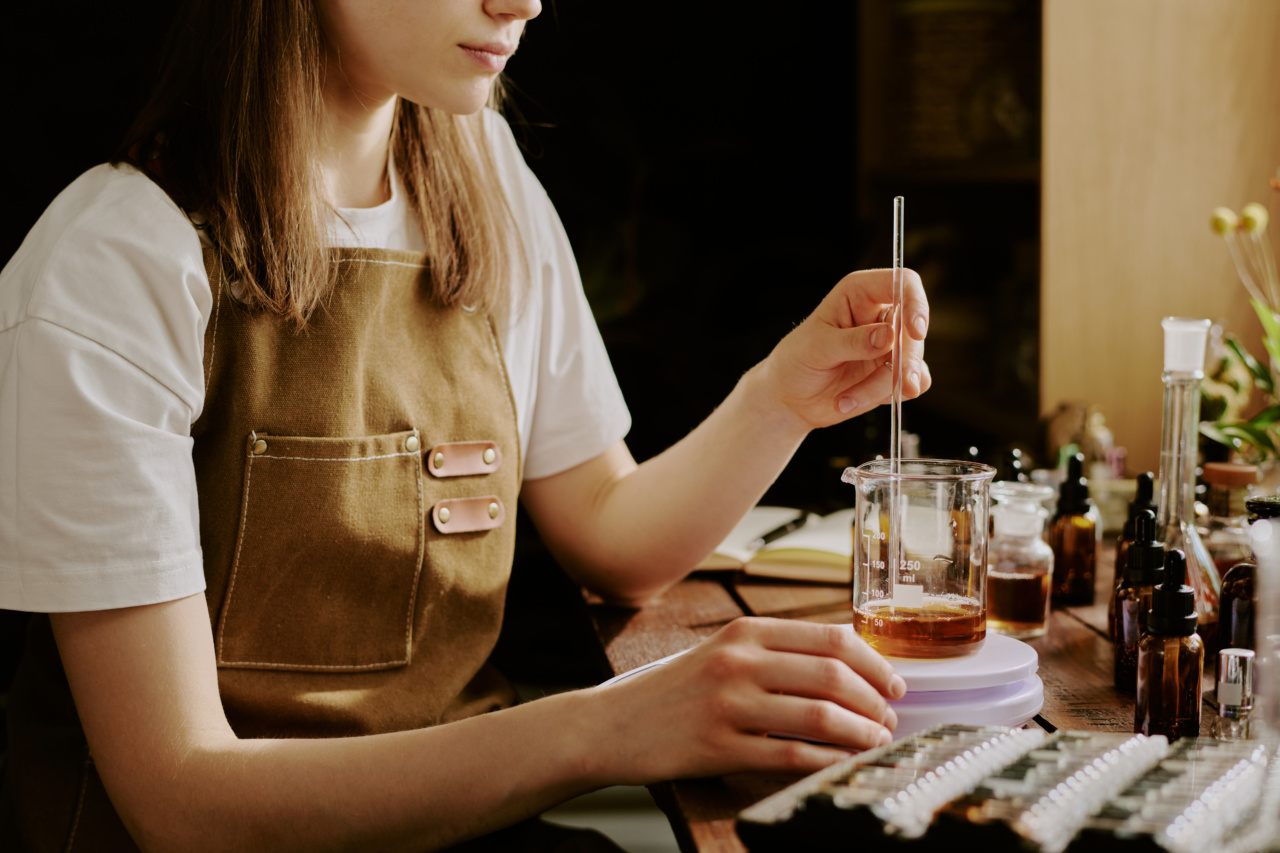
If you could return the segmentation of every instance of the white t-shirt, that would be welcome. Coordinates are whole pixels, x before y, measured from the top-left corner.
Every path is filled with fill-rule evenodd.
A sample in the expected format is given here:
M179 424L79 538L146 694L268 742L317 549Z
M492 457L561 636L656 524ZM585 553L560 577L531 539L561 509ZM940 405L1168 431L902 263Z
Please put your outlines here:
M213 303L197 232L174 202L146 176L131 167L101 165L82 175L53 201L0 275L0 608L46 612L105 609L173 600L205 589L190 431L204 401L203 342ZM626 435L631 421L585 297L567 237L542 187L527 167L504 120L487 112L486 132L533 271L529 292L502 329L503 352L516 404L526 479L544 478L589 460ZM375 208L342 210L330 229L335 245L421 250L421 234L398 182L393 180L392 199Z

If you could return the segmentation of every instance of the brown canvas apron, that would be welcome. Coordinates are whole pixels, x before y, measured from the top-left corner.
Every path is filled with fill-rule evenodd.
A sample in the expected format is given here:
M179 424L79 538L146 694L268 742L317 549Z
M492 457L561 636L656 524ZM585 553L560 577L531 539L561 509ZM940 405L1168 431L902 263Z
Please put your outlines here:
M248 311L234 299L212 252L205 252L215 306L205 336L205 410L192 429L207 590L223 705L233 729L242 737L318 737L359 735L423 727L503 707L515 701L508 684L487 662L499 632L511 563L521 462L514 407L496 334L488 317L459 308L443 309L427 298L422 254L354 249L334 251L337 280L333 293L303 332L265 313ZM45 615L33 618L27 652L11 694L9 770L0 804L0 840L33 850L134 850L92 764Z

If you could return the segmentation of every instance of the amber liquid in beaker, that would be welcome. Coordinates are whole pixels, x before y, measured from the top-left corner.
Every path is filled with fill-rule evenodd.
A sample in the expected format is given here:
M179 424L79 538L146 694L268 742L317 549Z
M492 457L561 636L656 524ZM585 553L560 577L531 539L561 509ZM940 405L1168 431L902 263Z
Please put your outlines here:
M979 650L986 633L986 613L982 605L972 599L955 596L925 596L922 607L892 607L888 601L874 602L854 608L854 631L884 656L906 658L933 658L962 656Z
M1048 609L1051 575L1047 572L1006 572L993 570L988 571L986 592L988 605L987 616L993 631L1015 637L1027 638L1044 635Z

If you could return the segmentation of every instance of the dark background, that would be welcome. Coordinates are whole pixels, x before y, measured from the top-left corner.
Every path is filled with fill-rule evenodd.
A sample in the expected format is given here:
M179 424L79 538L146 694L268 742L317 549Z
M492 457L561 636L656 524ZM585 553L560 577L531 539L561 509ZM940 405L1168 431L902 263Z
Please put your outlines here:
M579 262L586 288L635 423L627 443L641 461L664 450L705 418L736 382L850 270L890 264L891 198L908 195L908 263L924 271L935 313L935 392L906 407L905 426L919 433L925 455L961 458L972 448L992 462L1035 418L1035 391L1009 371L1034 372L1035 353L1010 361L1018 340L986 331L1039 316L1035 300L998 300L1001 292L1035 290L1038 186L991 169L866 169L858 154L871 128L859 126L858 4L853 2L725 7L720 4L615 4L589 0L549 0L508 69L511 123L531 165L559 210ZM8 10L0 42L0 81L9 115L2 141L8 174L0 222L0 260L7 260L44 207L76 176L109 156L145 99L173 3L151 0L127 4L22 4ZM839 482L840 469L887 451L887 412L883 409L810 436L765 500L824 512L852 502L852 489ZM15 648L19 618L0 614L0 652ZM542 552L523 524L520 554L531 560ZM1016 41L1039 40L1034 17ZM1012 367L989 373L986 363L1002 356ZM947 345L947 327L970 330ZM970 405L966 388L992 398ZM928 62L932 50L920 49L913 60Z

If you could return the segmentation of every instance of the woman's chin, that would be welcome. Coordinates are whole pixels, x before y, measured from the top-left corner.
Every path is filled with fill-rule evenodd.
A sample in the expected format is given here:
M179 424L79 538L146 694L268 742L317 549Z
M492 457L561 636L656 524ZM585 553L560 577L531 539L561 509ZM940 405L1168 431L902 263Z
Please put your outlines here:
M439 91L424 94L421 99L405 94L406 99L420 105L439 110L452 115L470 115L479 112L489 103L494 81L496 75L491 75L470 85L459 85L443 92Z

